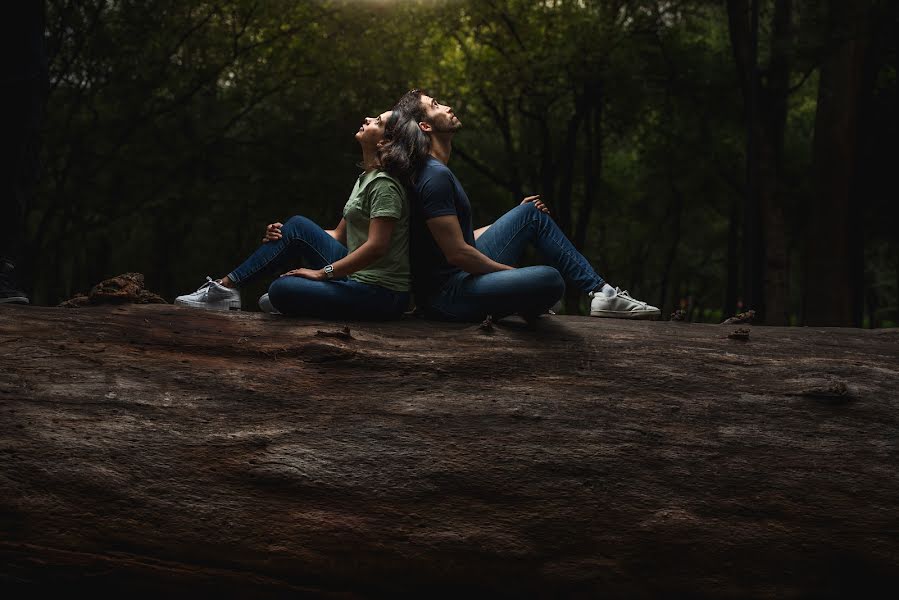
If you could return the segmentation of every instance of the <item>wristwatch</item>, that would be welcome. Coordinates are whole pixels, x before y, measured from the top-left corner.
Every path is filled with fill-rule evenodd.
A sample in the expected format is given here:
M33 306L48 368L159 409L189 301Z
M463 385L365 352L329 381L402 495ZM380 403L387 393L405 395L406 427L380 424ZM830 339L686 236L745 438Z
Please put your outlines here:
M332 280L334 276L333 274L334 268L332 264L331 264L324 266L324 274L326 279L331 280Z

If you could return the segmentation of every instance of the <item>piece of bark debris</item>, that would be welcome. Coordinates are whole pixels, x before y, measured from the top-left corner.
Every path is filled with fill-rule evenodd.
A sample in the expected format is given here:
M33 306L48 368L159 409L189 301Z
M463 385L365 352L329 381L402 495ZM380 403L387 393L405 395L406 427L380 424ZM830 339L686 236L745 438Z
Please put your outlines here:
M132 303L139 304L163 304L168 303L161 297L145 289L144 275L136 272L129 272L102 281L94 286L87 295L79 294L73 298L61 303L59 307L79 308L91 305Z
M670 320L675 321L681 322L686 320L686 311L682 310L676 310L671 313Z
M329 331L317 330L315 335L318 337L331 337L343 339L354 339L352 335L348 326L344 326L343 328L337 331Z
M834 404L846 402L852 399L849 388L844 381L828 381L802 388L794 392L787 392L787 395L808 397L818 399L828 403Z
M731 333L726 337L733 339L745 341L749 340L750 333L750 329L746 328L738 328Z
M494 324L492 315L487 315L486 319L479 325L479 329L484 332L491 333L494 331Z
M751 323L755 315L755 310L749 310L738 314L725 320L720 324L738 324Z

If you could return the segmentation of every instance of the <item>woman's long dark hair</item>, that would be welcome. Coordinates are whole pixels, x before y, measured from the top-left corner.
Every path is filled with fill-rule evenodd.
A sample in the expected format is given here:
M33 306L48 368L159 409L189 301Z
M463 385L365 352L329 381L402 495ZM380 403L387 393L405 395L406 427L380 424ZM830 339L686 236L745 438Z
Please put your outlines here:
M415 183L415 176L424 164L430 152L430 138L419 128L419 122L424 121L426 114L421 102L421 96L426 91L415 88L403 95L394 107L386 125L384 140L379 147L378 155L380 167L409 187L413 187Z

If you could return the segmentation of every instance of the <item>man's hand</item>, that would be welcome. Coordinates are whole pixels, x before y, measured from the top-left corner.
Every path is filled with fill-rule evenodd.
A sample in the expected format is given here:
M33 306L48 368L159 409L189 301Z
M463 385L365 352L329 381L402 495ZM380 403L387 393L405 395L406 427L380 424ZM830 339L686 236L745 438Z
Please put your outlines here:
M268 224L266 227L262 243L266 243L270 241L276 241L282 238L281 229L283 223L277 222L276 223Z
M551 214L548 208L540 199L540 194L536 195L530 196L524 198L521 204L525 204L533 202L538 210L547 214Z
M316 270L304 268L299 268L287 272L281 275L281 277L289 276L300 277L312 280L321 281L326 280L325 273L321 270Z

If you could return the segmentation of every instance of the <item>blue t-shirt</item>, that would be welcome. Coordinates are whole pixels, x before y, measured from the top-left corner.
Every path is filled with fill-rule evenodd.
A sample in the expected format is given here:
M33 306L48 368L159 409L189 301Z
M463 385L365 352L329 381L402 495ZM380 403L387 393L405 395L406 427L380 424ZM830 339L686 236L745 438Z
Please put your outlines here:
M475 246L470 202L463 188L449 168L434 157L430 157L418 174L413 196L412 208L411 262L413 281L413 288L418 306L427 306L432 298L442 287L450 277L462 270L449 263L428 229L426 221L436 217L452 215L457 216L465 243Z

